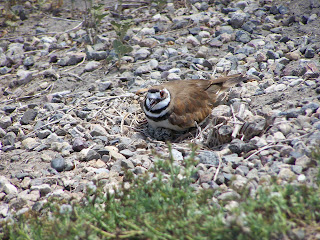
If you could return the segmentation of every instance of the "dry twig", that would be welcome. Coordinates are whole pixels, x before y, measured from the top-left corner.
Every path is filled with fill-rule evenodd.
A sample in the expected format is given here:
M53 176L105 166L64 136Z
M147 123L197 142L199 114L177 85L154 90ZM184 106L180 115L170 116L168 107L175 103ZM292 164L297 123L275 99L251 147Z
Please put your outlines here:
M219 152L217 152L218 157L219 161L219 164L213 179L214 183L216 181L221 167L222 161L221 156Z

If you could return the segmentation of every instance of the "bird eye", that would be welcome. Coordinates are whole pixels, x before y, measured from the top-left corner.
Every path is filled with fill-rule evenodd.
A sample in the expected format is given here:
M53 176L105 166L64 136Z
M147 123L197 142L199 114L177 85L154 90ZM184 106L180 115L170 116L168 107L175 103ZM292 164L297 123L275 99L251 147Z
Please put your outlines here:
M162 89L160 92L160 97L163 98L165 93Z

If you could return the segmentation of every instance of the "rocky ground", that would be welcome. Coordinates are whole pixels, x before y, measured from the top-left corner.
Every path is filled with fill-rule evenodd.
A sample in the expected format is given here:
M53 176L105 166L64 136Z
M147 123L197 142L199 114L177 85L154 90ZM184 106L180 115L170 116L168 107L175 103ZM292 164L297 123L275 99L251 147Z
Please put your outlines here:
M138 175L148 171L156 157L152 154L153 150L164 155L169 155L165 139L174 140L172 154L178 165L190 152L189 142L199 144L198 159L198 175L194 185L198 188L221 188L221 197L245 186L249 181L253 189L270 181L271 177L277 177L279 183L308 184L313 185L318 169L317 163L312 157L312 152L320 143L320 77L319 55L320 51L320 2L315 0L299 1L246 0L242 1L218 0L192 1L174 1L160 6L155 3L120 9L102 1L108 14L98 25L100 32L95 32L82 19L90 19L83 3L72 8L66 0L63 7L56 9L50 4L38 6L29 2L14 8L19 9L20 19L15 30L3 31L0 43L0 216L4 220L14 213L22 213L31 208L38 211L49 196L80 200L88 187L100 185L106 190L111 189L123 180L125 168ZM214 110L206 126L182 137L161 129L154 131L145 124L144 117L139 105L143 97L134 94L136 90L166 81L191 78L206 78L210 75L218 76L242 72L249 76L250 80L232 89L227 104ZM112 43L117 36L110 21L123 23L125 18L132 19L132 24L125 37L126 43L134 49L118 60Z

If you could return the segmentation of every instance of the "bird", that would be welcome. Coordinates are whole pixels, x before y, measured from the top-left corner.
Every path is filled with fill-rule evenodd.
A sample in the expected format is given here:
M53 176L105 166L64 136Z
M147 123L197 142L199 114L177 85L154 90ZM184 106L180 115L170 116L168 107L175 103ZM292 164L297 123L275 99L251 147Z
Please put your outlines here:
M245 81L246 77L241 74L234 74L236 75L225 76L209 80L200 79L182 80L177 80L153 86L139 93L148 91L141 105L149 125L153 128L165 128L181 132L197 126L203 122L210 114L213 108L217 106L222 102L226 95L226 91L240 82Z

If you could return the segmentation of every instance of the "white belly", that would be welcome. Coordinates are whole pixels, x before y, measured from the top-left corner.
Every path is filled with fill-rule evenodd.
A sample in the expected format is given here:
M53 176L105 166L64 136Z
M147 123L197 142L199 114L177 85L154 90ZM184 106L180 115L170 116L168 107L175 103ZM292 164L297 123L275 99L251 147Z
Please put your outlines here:
M168 119L162 121L158 121L158 122L152 120L148 118L147 117L148 122L151 126L151 127L155 128L159 127L171 129L177 131L183 131L187 129L188 128L182 128L178 126L174 125L171 124L168 120Z

